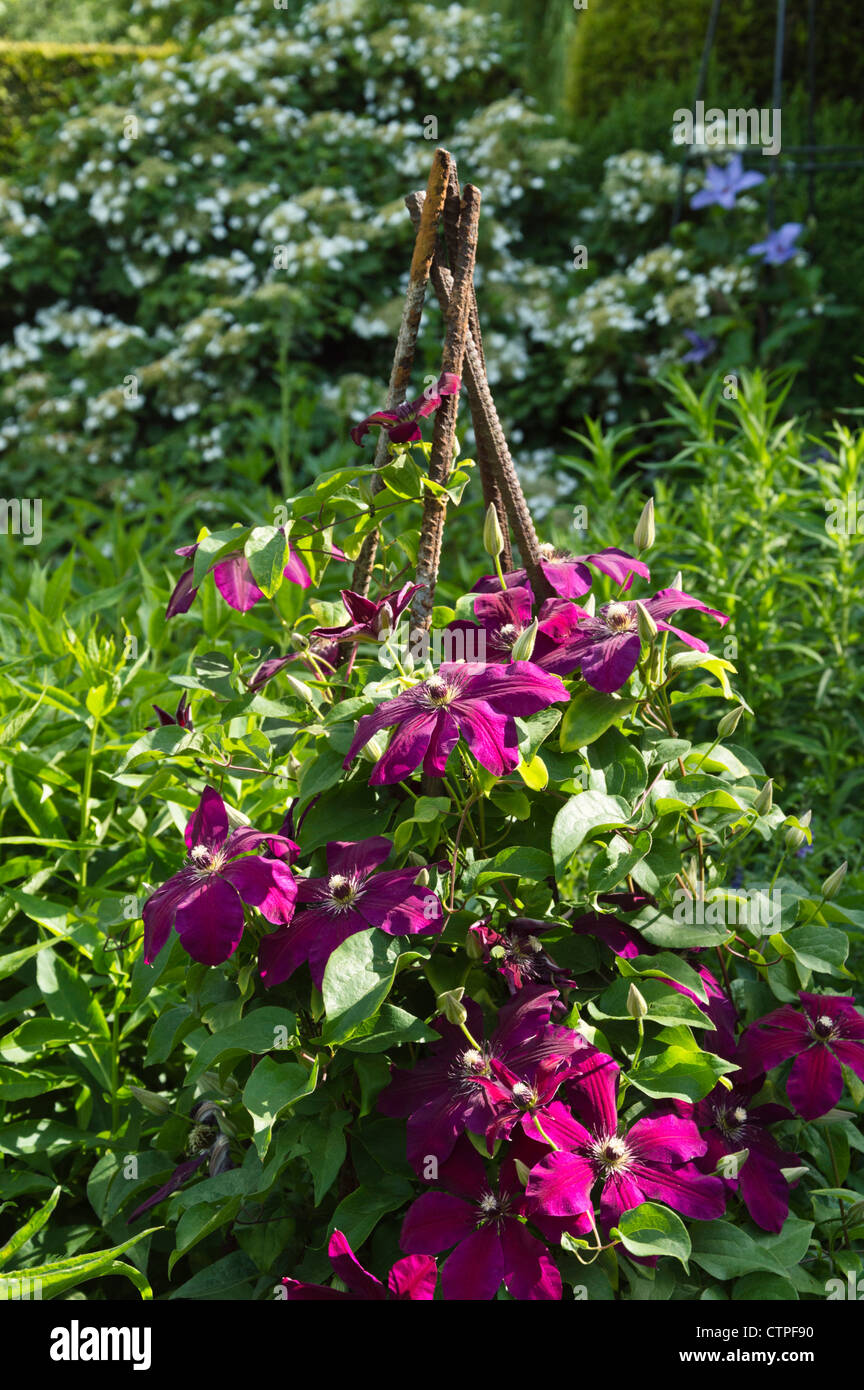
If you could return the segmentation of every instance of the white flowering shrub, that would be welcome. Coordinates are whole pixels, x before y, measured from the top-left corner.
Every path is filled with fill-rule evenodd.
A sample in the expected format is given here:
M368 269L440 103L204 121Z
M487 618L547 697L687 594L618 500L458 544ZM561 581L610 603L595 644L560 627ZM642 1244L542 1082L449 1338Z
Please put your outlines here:
M217 476L226 468L263 475L285 447L290 410L294 469L351 455L346 426L382 400L412 238L403 194L424 185L435 143L449 147L484 199L478 274L490 377L530 478L552 454L545 448L588 410L614 417L646 400L635 383L687 349L683 331L713 320L739 328L757 291L757 274L744 253L751 234L703 233L686 223L667 244L678 173L671 157L635 152L609 158L601 191L581 185L579 151L512 86L514 48L505 24L463 7L382 2L225 0L190 12L173 32L195 38L179 51L106 78L84 105L55 115L35 132L26 182L0 184L0 447L23 480L48 471L62 458L68 480L144 468ZM435 370L438 335L432 312L417 371ZM575 268L574 242L587 247L587 266Z

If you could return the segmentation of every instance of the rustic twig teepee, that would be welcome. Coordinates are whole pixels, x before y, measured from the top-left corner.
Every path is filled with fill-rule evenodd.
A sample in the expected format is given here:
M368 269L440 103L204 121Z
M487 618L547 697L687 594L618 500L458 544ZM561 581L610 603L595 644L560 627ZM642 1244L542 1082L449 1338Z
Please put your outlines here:
M502 563L505 571L512 571L511 530L536 598L543 599L551 593L542 571L539 543L486 379L485 362L473 279L481 197L478 188L468 184L460 194L455 162L445 149L435 151L426 191L409 194L405 201L417 232L403 314L395 351L385 409L395 410L406 398L427 284L430 279L445 317L441 372L464 377L477 447L477 462L486 505L494 505L505 541ZM412 628L419 631L429 627L440 560L447 499L430 491L426 495L418 552L417 582L420 586L412 604ZM429 477L440 484L447 481L452 465L459 395L444 396L436 413L429 464ZM377 531L368 535L355 564L353 590L366 594L372 578L378 542ZM375 466L381 468L388 459L388 434L382 429L375 454ZM377 477L373 482L373 493L382 487Z

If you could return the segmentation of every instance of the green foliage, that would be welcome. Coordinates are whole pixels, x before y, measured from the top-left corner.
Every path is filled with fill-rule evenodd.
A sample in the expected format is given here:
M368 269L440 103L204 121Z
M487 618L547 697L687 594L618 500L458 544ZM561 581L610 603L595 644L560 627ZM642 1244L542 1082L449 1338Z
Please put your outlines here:
M655 0L649 7L638 0L593 0L579 15L569 45L565 80L566 100L574 112L594 115L609 109L629 85L644 85L646 76L686 80L692 101L711 7L711 0L693 0L684 7L671 0ZM717 92L722 92L730 80L747 95L746 104L771 105L777 7L754 0L740 0L734 5L722 5L712 55ZM858 39L860 12L855 0L822 0L816 11L814 58L818 99L837 99L860 90L864 74ZM783 63L784 90L804 82L808 68L809 49L806 3L788 5ZM725 100L716 102L725 108L738 103Z

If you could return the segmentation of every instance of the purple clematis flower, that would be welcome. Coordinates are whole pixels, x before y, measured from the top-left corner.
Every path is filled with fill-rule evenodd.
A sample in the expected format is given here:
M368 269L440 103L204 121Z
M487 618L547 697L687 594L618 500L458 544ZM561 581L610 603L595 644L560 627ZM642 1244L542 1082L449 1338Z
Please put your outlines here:
M742 156L735 153L724 166L717 166L709 162L706 166L706 183L691 199L690 205L693 210L717 204L727 210L734 208L737 196L745 190L763 183L766 176L754 171L744 171Z
M781 1106L773 1104L753 1106L752 1099L761 1086L761 1077L753 1083L737 1085L731 1092L719 1085L706 1097L693 1106L681 1101L671 1103L675 1113L695 1121L708 1144L705 1155L695 1161L702 1172L713 1173L723 1156L749 1150L737 1177L723 1179L728 1190L739 1192L752 1218L763 1230L779 1233L789 1212L788 1184L781 1169L797 1166L800 1160L797 1154L782 1151L766 1127L770 1123L789 1118L789 1112Z
M568 977L566 970L558 966L545 950L540 937L560 924L524 918L516 918L504 923L499 931L488 925L488 918L471 925L470 933L482 946L484 963L495 965L504 977L510 994L515 994L526 984L544 984L558 989L576 987L576 982ZM562 1011L565 1007L562 1001L560 1005Z
M173 716L157 705L151 705L158 718L161 726L175 725L192 730L194 726L190 714L190 706L185 692L181 696Z
M434 1258L426 1255L410 1255L396 1262L389 1273L386 1286L361 1266L344 1234L335 1229L328 1244L328 1254L335 1274L346 1287L346 1292L328 1286L308 1284L286 1277L281 1281L286 1290L286 1301L313 1301L336 1300L361 1301L385 1301L389 1299L419 1301L433 1301L437 1278L437 1267Z
M349 616L348 622L336 627L312 629L310 636L344 642L361 640L365 637L376 641L387 634L394 628L401 613L405 610L413 595L421 586L414 584L406 584L400 590L389 593L377 601L348 590L341 590L341 598Z
M539 1212L554 1218L570 1218L591 1210L591 1193L595 1183L601 1184L599 1216L606 1228L616 1224L622 1213L648 1200L658 1200L684 1215L705 1221L721 1216L725 1208L725 1190L720 1179L700 1173L690 1161L704 1155L708 1147L692 1120L670 1115L641 1118L623 1135L618 1133L616 1094L618 1067L607 1058L607 1065L599 1066L585 1059L585 1074L567 1088L571 1105L586 1123L580 1123L563 1104L554 1101L546 1110L546 1138L558 1147L532 1167L525 1196L535 1201Z
M434 1254L453 1248L440 1273L444 1300L477 1301L493 1299L502 1283L516 1301L559 1300L562 1293L561 1277L542 1242L529 1232L520 1218L531 1212L512 1163L503 1163L496 1185L488 1180L483 1162L464 1137L450 1160L440 1170L441 1191L424 1192L407 1211L400 1236L400 1247L410 1254Z
M558 1064L591 1047L580 1034L550 1022L557 991L529 985L501 1007L496 1028L488 1040L475 1045L461 1029L439 1017L433 1024L440 1037L428 1056L410 1071L393 1069L391 1085L380 1096L377 1108L390 1117L407 1118L407 1154L409 1162L421 1172L430 1157L441 1163L450 1156L460 1134L467 1130L479 1135L486 1134L498 1107L508 1101L508 1094L498 1089L492 1066L493 1058L533 1092L541 1065L551 1060ZM468 1001L466 1026L475 1041L482 1038L482 1013L474 1001Z
M847 1066L864 1082L864 1017L856 1010L854 997L819 995L800 992L801 1010L787 1004L749 1026L741 1041L744 1075L748 1079L761 1072L770 1070L791 1057L796 1057L787 1082L787 1093L796 1111L806 1120L814 1120L835 1106L843 1091L842 1063Z
M553 546L543 545L540 552L546 555L540 567L553 592L563 599L575 599L590 591L592 580L589 565L611 577L616 584L629 588L634 574L650 580L649 568L641 561L614 547L608 547L595 554L577 557L555 553ZM504 576L507 589L526 588L531 592L526 570L513 570ZM474 587L474 592L485 593L500 592L500 581L496 574L482 578Z
M452 373L443 373L434 386L427 387L421 396L410 402L404 402L394 409L377 411L365 418L350 430L352 442L359 446L372 425L386 426L389 439L394 443L417 442L423 437L417 420L432 414L440 405L443 397L458 394L461 384L461 377Z
M699 1172L690 1160L705 1155L708 1146L692 1121L675 1116L646 1117L637 1121L625 1135L603 1124L591 1129L576 1121L565 1107L554 1101L547 1111L554 1127L548 1136L559 1146L531 1169L525 1196L535 1201L539 1211L553 1217L573 1217L590 1210L592 1189L597 1182L601 1187L599 1216L606 1228L616 1225L623 1212L654 1199L691 1218L709 1220L722 1216L726 1206L722 1180Z
M347 768L364 745L378 730L397 725L387 750L373 770L369 782L375 786L401 781L421 766L425 774L443 776L448 758L462 735L478 762L497 777L515 770L520 760L515 716L524 717L570 697L561 681L530 662L516 661L507 666L443 663L436 674L400 695L381 704L374 712L361 717L343 765Z
M713 338L706 338L694 330L684 329L683 333L692 346L680 359L682 363L701 363L714 351L717 345L717 340Z
M320 990L327 962L333 951L350 936L374 927L392 935L437 934L443 927L443 908L437 896L429 888L414 886L420 870L416 867L376 873L392 852L392 842L380 836L357 842L329 842L326 849L328 873L323 877L297 880L297 901L303 908L289 925L262 938L259 950L259 968L266 987L270 988L286 980L303 962L308 960L313 981Z
M464 648L466 654L479 651L481 660L506 663L512 660L512 647L532 622L532 591L526 587L512 586L503 591L479 593L474 602L474 611L479 625L466 620L457 619L449 624L446 631L452 633L474 634L483 631L483 646L465 641ZM582 610L564 598L547 599L541 607L531 662L543 669L562 644L575 634Z
M562 676L580 668L582 676L590 686L603 693L612 693L623 686L637 666L642 646L638 632L636 604L631 601L616 601L602 606L596 617L580 609L581 620L573 638L560 647L556 654L545 659L546 669ZM709 651L706 643L665 620L682 609L693 609L711 616L723 626L728 620L728 616L710 608L681 590L670 588L659 591L643 604L660 629L671 633L692 648L702 652Z
M255 582L247 559L242 552L229 555L214 566L212 572L217 589L229 606L240 612L247 612L265 596ZM199 590L194 580L194 569L190 568L182 574L169 599L165 618L188 612ZM311 577L300 555L289 544L288 561L283 571L283 578L307 590L311 584ZM176 549L175 554L189 558L194 557L198 547L198 543ZM347 557L337 546L330 546L327 553L334 559L346 561Z
M791 222L784 224L777 230L769 233L763 241L751 245L748 249L748 254L761 256L766 265L781 265L793 258L799 249L795 243L803 228L803 224Z
M228 812L219 794L208 785L184 833L189 856L185 867L149 896L143 907L145 962L150 965L166 943L173 924L187 953L197 962L216 966L229 958L238 947L244 928L243 903L256 907L269 922L282 924L290 922L298 890L289 866L298 852L296 844L281 836L269 836L246 825L229 832ZM255 853L263 844L269 849L269 856Z

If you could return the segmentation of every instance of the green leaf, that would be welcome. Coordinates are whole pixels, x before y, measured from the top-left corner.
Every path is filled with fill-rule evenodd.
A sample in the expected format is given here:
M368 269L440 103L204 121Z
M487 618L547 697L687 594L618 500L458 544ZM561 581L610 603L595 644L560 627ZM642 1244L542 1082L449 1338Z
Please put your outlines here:
M81 977L53 951L40 955L37 964L37 983L52 1017L63 1022L77 1023L105 1039L110 1039L110 1031L97 998Z
M558 813L553 824L551 845L556 874L559 878L566 870L572 856L589 836L626 824L631 811L622 799L599 792L588 790L572 796Z
M647 829L638 833L632 843L617 834L613 836L608 845L595 856L590 865L588 876L588 890L592 893L608 893L630 875L651 850L652 838Z
M116 1258L162 1227L153 1227L108 1250L88 1253L48 1263L44 1265L16 1270L13 1277L36 1283L42 1297L54 1297L94 1278L122 1275L134 1283L146 1300L152 1298L152 1292L146 1280L137 1268Z
M187 1077L187 1085L196 1080L201 1074L229 1058L236 1058L250 1053L260 1055L289 1048L296 1037L297 1017L291 1010L270 1006L265 1006L249 1013L242 1019L212 1035L198 1050Z
M639 1257L658 1256L666 1255L679 1260L687 1271L691 1248L691 1241L686 1228L678 1215L659 1203L646 1202L623 1213L617 1227L623 1245L628 1252Z
M747 1275L736 1281L732 1291L732 1301L798 1301L798 1293L789 1278L777 1274L758 1272Z
M356 1252L384 1215L401 1207L415 1195L411 1183L397 1177L385 1175L373 1187L361 1186L347 1196L337 1207L328 1226L328 1231L340 1229Z
M284 1110L301 1098L313 1092L317 1083L318 1063L310 1070L298 1063L276 1061L266 1055L256 1065L243 1090L243 1103L253 1119L254 1140L259 1157L263 1159L271 1141L273 1124Z
M373 928L348 937L327 960L323 983L323 996L327 1020L323 1035L329 1043L345 1041L365 1021L376 1014L389 993L395 975L397 962L404 945L398 939Z
M314 1205L318 1206L331 1187L339 1172L347 1154L347 1145L344 1130L353 1117L349 1111L342 1110L328 1113L326 1124L318 1116L304 1128L301 1138L306 1151L305 1160L313 1177L314 1185Z
M670 952L660 952L653 956L642 956L626 959L622 957L617 958L616 962L621 973L627 978L632 973L638 975L671 979L696 994L698 998L707 1003L708 997L704 981L695 969L680 957Z
M251 1300L253 1296L253 1286L259 1275L257 1267L243 1251L236 1251L200 1270L169 1296L173 1300L178 1298L201 1300Z
M695 1222L691 1224L692 1260L714 1278L723 1279L739 1278L763 1271L788 1278L788 1265L794 1262L781 1257L786 1253L784 1246L774 1251L768 1241L754 1239L742 1228L724 1220L716 1220L708 1222ZM794 1249L800 1249L800 1231L796 1228L794 1235ZM804 1249L798 1257L802 1258L807 1246L805 1241Z
M565 710L560 732L560 744L562 751L573 751L590 744L607 730L618 719L628 714L637 704L637 700L601 693L589 687L572 695Z
M10 1239L0 1250L0 1268L4 1267L20 1248L26 1244L47 1222L57 1203L62 1188L58 1185L53 1191L47 1201Z
M267 598L272 597L281 585L285 566L288 543L282 529L272 526L254 528L245 544L244 552L255 582Z
M713 1089L720 1077L737 1068L716 1055L673 1043L657 1055L643 1057L636 1068L628 1073L629 1079L640 1090L655 1099L666 1098L695 1102L703 1098Z

